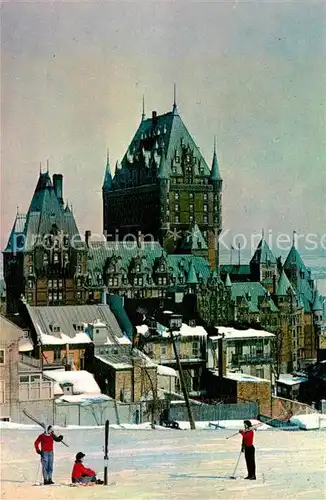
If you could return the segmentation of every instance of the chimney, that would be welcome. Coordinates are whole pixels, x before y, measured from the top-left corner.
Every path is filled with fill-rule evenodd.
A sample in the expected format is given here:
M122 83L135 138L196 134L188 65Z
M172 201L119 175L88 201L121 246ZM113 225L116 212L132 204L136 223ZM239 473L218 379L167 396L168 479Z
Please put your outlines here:
M54 174L53 177L53 184L56 195L59 201L62 206L64 205L63 198L63 175L61 174Z
M89 240L91 236L91 232L90 230L86 230L85 233L85 241L87 248L89 245Z
M138 230L137 239L137 244L138 248L143 248L144 239L142 234L141 230Z
M102 305L107 305L107 290L108 292L106 285L103 289L102 293L101 302Z
M273 278L273 294L277 293L276 292L276 276L274 273Z
M157 122L157 113L156 111L152 111L152 126L155 127Z

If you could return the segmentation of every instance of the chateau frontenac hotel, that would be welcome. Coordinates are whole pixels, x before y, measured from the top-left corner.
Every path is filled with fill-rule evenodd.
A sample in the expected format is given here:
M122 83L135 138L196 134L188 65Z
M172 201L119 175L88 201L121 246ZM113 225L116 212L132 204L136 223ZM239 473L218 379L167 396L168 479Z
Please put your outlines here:
M263 236L249 265L219 265L218 237L222 229L222 181L214 143L212 163L209 167L180 117L176 102L171 111L159 116L155 111L149 119L143 112L139 126L121 162L116 164L114 176L108 158L106 166L103 187L103 230L107 242L93 243L90 231L86 231L84 240L80 237L72 210L63 203L63 179L61 174L50 175L49 171L40 172L27 214L17 213L3 256L6 287L6 315L14 320L22 300L30 306L67 306L100 303L102 291L137 301L157 300L163 308L165 299L173 297L176 303L192 297L192 313L208 326L227 325L233 322L259 325L275 334L279 340L280 364L284 372L297 365L298 359L315 357L322 318L322 307L319 295L311 276L294 244L284 264L275 257ZM126 235L134 235L135 244L131 245L123 241Z
M209 261L213 271L218 265L218 237L222 228L221 212L222 180L219 170L215 146L213 155L212 168L210 169L184 124L174 103L172 111L159 116L154 110L151 118L146 118L144 112L140 124L120 164L116 164L114 177L112 178L110 166L108 162L103 188L103 210L104 234L115 235L117 228L120 235L141 233L152 235L163 247L169 253L179 252L182 238L172 237L186 234L190 226L197 224L207 244Z

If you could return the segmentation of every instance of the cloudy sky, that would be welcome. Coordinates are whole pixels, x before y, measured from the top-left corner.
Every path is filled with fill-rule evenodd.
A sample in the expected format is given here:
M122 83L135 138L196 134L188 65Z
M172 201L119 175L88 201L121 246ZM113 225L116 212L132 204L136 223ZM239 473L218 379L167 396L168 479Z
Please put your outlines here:
M40 160L44 168L48 157L51 171L64 173L64 195L73 205L79 229L100 232L102 228L101 189L108 146L112 163L121 158L140 121L142 95L145 94L147 112L164 113L172 108L174 81L177 85L177 98L180 114L209 164L212 156L213 136L217 136L219 162L224 181L223 215L224 227L234 233L257 233L264 227L265 231L325 234L326 152L325 101L326 76L325 59L325 33L326 11L325 2L301 2L161 2L47 2L3 3L1 19L1 83L2 201L1 246L5 245L18 205L21 212L26 211L37 181Z

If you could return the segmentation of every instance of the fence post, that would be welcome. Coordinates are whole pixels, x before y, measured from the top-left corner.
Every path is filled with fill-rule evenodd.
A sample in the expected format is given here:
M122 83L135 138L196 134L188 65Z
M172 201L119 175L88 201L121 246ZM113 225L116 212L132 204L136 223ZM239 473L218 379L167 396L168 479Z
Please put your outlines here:
M106 420L105 427L105 438L104 457L104 485L107 485L108 483L108 452L109 432L109 420Z

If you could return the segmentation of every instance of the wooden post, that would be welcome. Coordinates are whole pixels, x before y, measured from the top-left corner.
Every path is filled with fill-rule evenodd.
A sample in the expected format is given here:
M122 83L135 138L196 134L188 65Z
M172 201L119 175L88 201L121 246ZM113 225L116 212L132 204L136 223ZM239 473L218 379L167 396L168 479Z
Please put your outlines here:
M107 485L108 483L108 453L109 433L109 420L106 420L105 425L105 438L104 457L104 485Z
M188 415L190 424L191 431L196 429L195 425L195 422L193 418L192 411L190 405L188 393L185 382L183 372L178 353L176 347L175 340L173 334L173 332L170 328L170 334L173 346L175 356L178 369L180 378L181 385L186 405L188 411Z

